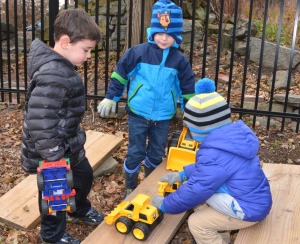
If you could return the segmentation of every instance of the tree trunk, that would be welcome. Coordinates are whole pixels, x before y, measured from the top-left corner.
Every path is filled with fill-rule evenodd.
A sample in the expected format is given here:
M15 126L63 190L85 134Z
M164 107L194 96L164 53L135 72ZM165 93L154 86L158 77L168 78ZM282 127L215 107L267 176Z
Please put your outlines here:
M147 36L146 32L147 28L151 27L150 26L152 15L152 7L154 3L154 0L146 0L145 3L144 21L144 40L147 40Z
M126 0L127 12L127 38L125 46L125 50L133 46L141 43L142 42L146 41L146 28L150 27L150 23L152 12L152 6L154 1L152 0L145 0L145 9L143 18L144 24L144 28L143 33L141 33L142 13L142 1L144 0ZM132 6L130 6L130 2L132 2ZM141 34L143 38L141 40Z

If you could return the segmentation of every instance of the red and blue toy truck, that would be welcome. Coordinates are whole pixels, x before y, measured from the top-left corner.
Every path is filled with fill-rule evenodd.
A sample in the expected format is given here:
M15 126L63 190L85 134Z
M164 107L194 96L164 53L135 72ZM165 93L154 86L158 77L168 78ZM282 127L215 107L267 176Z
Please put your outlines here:
M72 189L74 185L73 179L73 175L70 166L70 162L69 158L62 158L61 160L49 162L44 160L41 160L37 169L37 182L39 191L42 191L42 200L41 207L42 215L49 215L57 211L63 211L72 212L76 211L75 196L76 194L75 189Z

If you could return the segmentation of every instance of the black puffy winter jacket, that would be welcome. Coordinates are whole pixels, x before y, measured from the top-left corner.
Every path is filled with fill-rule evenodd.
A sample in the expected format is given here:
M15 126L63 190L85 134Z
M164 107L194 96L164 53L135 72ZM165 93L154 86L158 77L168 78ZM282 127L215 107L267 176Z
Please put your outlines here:
M75 70L73 65L63 57L54 51L41 41L37 39L32 42L29 55L28 70L30 81L25 108L21 150L21 154L22 168L29 173L35 173L38 166L38 160L56 161L64 157L70 157L71 161L71 165L77 164L81 157L85 157L84 145L86 138L85 132L80 126L85 110L85 94L82 80Z

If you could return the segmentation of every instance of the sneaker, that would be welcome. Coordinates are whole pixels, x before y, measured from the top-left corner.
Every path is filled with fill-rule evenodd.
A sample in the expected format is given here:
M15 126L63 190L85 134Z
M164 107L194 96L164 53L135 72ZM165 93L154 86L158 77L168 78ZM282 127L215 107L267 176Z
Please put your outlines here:
M91 207L87 214L83 217L79 218L75 217L72 217L67 214L67 222L70 223L85 223L91 225L98 225L103 221L104 217L105 216L94 209L92 208Z
M59 241L54 244L62 244L66 243L71 244L80 244L81 242L81 241L71 236L66 232L64 234ZM43 244L51 244L48 242L42 241Z

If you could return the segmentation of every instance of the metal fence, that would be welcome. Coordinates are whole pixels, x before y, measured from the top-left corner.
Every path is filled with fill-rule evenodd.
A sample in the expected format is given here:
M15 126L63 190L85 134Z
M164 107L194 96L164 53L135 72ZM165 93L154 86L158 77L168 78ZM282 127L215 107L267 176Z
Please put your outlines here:
M254 127L259 123L264 125L268 129L274 125L282 129L289 128L299 132L300 114L300 68L300 64L299 37L299 16L300 0L292 1L294 5L289 7L294 9L290 25L293 23L293 31L289 37L291 41L290 45L285 45L284 50L289 54L285 59L285 85L278 89L278 71L282 71L280 63L284 25L283 17L287 10L287 5L286 1L259 1L263 9L261 19L260 34L256 34L258 46L252 46L252 38L257 29L253 29L256 20L253 16L255 5L254 0L246 1L233 0L229 1L202 1L201 7L198 0L179 0L175 3L189 10L188 22L191 30L184 30L184 37L190 40L182 50L190 62L197 78L210 77L216 81L218 91L226 98L233 112L237 117L245 119ZM31 42L36 36L53 47L53 25L55 17L60 9L75 8L83 8L90 13L91 1L85 0L80 1L36 0L27 1L23 0L0 0L1 4L0 13L1 22L0 29L0 63L1 67L0 76L0 94L1 102L8 102L23 103L28 86L27 67L27 58ZM94 0L93 15L97 24L102 25L103 39L93 52L93 59L78 69L84 81L86 92L86 98L95 110L98 102L103 99L108 86L110 76L114 67L124 51L132 45L132 11L128 11L124 14L124 9L133 9L134 0L107 0L104 6L100 6L100 1ZM267 39L269 10L274 2L278 5L279 19L272 44L273 50L266 46L271 45ZM141 0L140 31L140 42L145 41L144 14L146 0ZM272 53L274 57L272 67L265 68L265 58ZM241 4L247 5L247 17L243 16L243 25L241 25ZM122 24L124 15L127 19L125 40L122 39ZM197 11L199 5L205 17L199 19ZM258 52L256 63L250 58L254 51ZM241 38L240 31L244 28L241 48ZM228 9L232 10L229 22ZM197 27L201 23L201 32ZM114 30L115 39L111 38Z

